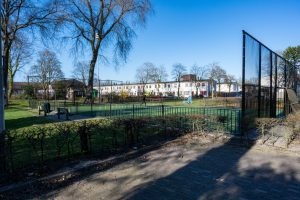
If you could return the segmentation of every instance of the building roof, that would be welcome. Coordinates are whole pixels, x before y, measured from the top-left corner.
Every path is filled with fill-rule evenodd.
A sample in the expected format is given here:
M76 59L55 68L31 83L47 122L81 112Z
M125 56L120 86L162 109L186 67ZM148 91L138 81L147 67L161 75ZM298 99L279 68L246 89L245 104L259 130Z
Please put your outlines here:
M197 78L195 74L186 74L181 76L181 81L195 81Z
M60 80L54 81L53 85L52 83L54 89L57 84L61 84L65 86L66 88L79 89L83 89L85 86L86 85L82 82L75 79L67 79L63 80Z
M28 83L26 82L14 82L13 86L13 90L23 90L23 87L28 85Z

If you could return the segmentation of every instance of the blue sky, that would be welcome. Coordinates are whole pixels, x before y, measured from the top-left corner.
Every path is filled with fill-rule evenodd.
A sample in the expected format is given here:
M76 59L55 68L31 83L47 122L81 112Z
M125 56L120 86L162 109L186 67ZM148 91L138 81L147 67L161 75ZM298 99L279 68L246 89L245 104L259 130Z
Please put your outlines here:
M127 63L118 67L116 71L113 62L106 64L98 63L99 70L101 79L110 79L126 81L134 81L136 69L145 62L152 62L157 65L165 65L170 75L171 69L173 64L179 62L187 66L188 68L194 64L202 65L206 65L213 62L218 62L229 74L233 74L237 77L241 77L242 37L242 29L246 30L275 51L283 50L289 46L300 45L300 28L299 24L300 14L300 0L152 0L153 7L155 12L149 18L146 27L137 30L137 37L133 42L133 48L129 55ZM62 63L62 67L66 77L71 77L73 68L73 58L68 51L68 46L57 52L58 56ZM17 79L24 79L24 74L20 73ZM169 76L170 81L173 78Z

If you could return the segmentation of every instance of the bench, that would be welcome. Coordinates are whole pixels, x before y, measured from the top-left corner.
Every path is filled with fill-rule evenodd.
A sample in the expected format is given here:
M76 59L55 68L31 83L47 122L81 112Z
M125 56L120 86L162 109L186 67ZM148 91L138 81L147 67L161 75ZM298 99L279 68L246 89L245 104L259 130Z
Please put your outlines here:
M66 120L69 120L69 112L67 108L66 108L61 107L57 108L57 113L58 119L60 119L60 115L65 115L66 116Z
M41 112L44 112L44 116L46 116L46 112L45 111L44 106L38 106L38 111L40 116Z
M49 113L53 110L50 110L50 104L49 103L45 103L42 105L38 106L38 111L40 116L41 112L44 112L44 116L47 116L47 113Z

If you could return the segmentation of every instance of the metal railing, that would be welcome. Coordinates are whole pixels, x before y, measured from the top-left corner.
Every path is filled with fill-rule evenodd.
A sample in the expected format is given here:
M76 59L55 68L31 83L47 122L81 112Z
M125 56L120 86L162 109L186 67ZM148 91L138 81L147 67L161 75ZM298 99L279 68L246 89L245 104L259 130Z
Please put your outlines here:
M191 107L171 106L161 105L151 106L147 106L139 104L115 104L93 105L88 105L76 103L76 106L69 106L68 109L71 115L80 115L92 117L97 117L120 118L133 118L131 119L146 117L153 117L176 116L180 116L201 115L209 117L211 116L218 117L223 117L223 121L222 121L225 131L235 134L240 134L240 125L241 111L240 109L232 108L205 107Z

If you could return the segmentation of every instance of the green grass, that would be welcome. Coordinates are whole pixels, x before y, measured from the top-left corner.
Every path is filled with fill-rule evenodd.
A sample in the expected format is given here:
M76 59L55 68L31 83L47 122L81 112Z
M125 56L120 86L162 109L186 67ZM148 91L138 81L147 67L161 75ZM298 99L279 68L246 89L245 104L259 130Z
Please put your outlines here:
M232 108L226 108L227 106L234 107L239 105L239 99L229 98L228 99L222 98L216 98L214 99L194 99L191 105L183 102L183 100L159 102L147 102L146 107L143 105L145 104L137 103L112 104L111 108L109 104L95 105L92 106L88 105L72 106L71 102L68 102L68 108L72 114L77 114L95 116L108 116L125 117L162 116L162 105L164 105L164 115L175 114L181 115L188 114L222 115L222 116L226 115L232 117L230 112L225 110L232 110ZM50 120L42 116L38 116L38 112L37 109L29 109L27 100L15 100L10 102L9 107L5 111L6 129L17 129L39 124L43 124L51 122ZM62 102L58 103L51 102L51 109L55 109L58 106L63 106ZM233 118L235 118L235 112L233 112ZM134 113L132 112L134 107Z
M42 116L38 116L38 112L37 110L33 110L28 108L28 102L24 100L13 100L15 101L10 101L9 105L5 110L5 121L6 129L12 130L26 127L31 126L37 124L42 124L51 122L50 120Z

